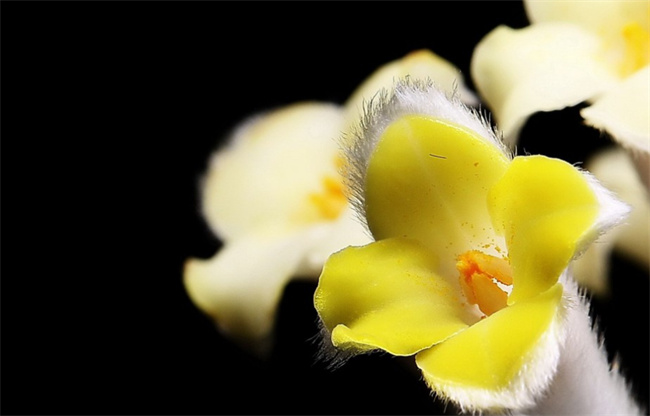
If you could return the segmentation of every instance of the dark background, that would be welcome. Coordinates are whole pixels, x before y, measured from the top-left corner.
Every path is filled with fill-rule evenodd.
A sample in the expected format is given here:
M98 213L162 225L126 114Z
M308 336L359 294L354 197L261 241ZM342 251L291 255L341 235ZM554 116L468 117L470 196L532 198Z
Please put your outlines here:
M313 283L290 283L280 306L275 347L266 361L247 354L221 336L185 295L181 280L182 265L187 257L211 257L219 246L198 214L197 181L211 152L238 121L255 112L303 100L342 102L377 67L416 49L429 48L461 68L473 90L468 68L473 46L498 23L520 28L528 24L520 2L389 2L333 3L81 2L26 3L1 2L3 231L5 243L2 258L2 409L3 414L431 414L444 412L406 360L377 355L355 358L335 372L316 360L316 314L312 305ZM612 296L593 303L611 355L617 354L643 404L648 403L648 273L615 257ZM520 150L564 158L573 163L584 161L593 150L610 145L609 139L582 125L577 108L532 116L523 133Z

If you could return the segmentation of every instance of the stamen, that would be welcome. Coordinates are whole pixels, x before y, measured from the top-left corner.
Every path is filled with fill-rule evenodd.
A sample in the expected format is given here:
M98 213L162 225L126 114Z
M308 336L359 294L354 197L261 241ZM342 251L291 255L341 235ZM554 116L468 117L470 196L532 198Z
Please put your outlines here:
M347 200L341 178L330 176L324 176L321 182L323 190L317 193L313 193L309 195L309 200L317 209L321 218L332 220L337 218L341 213L347 204ZM334 162L338 169L341 169L342 158L337 157Z
M460 273L459 279L461 288L469 303L478 305L479 309L488 316L507 306L507 292L503 289L512 284L512 273L510 265L507 259L493 256L474 250L459 255L456 267Z

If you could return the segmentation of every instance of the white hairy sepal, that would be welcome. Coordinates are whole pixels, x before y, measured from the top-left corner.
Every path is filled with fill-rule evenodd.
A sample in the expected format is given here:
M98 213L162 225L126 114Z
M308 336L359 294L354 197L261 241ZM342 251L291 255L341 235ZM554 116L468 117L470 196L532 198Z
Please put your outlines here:
M498 391L463 385L452 385L448 383L427 382L433 394L443 401L452 403L457 406L462 413L505 413L516 411L534 406L545 393L552 381L559 364L567 333L567 311L572 307L573 297L564 290L556 312L548 328L525 358L526 363L520 369L507 386Z
M495 392L465 387L443 386L431 386L442 400L454 402L463 413L520 415L603 414L638 415L643 413L634 399L629 385L618 371L616 363L610 364L607 359L607 353L597 329L589 316L589 302L566 270L560 279L564 287L561 305L549 329L531 353L527 364L503 391Z
M589 301L570 277L565 282L565 295L568 299L569 307L566 312L565 327L566 335L556 373L548 388L534 406L515 413L517 415L552 415L569 414L592 415L596 414L611 415L638 415L643 413L634 399L629 385L618 371L616 363L610 364L607 358L607 353L597 329L589 316Z
M478 111L463 104L455 91L449 95L435 85L431 80L413 79L407 77L396 81L392 90L382 90L367 103L360 121L341 142L347 161L345 176L350 193L350 202L356 210L360 219L365 223L364 190L365 176L370 158L385 129L393 122L406 115L424 115L448 121L468 128L499 148L505 154L510 155L500 136L483 115Z

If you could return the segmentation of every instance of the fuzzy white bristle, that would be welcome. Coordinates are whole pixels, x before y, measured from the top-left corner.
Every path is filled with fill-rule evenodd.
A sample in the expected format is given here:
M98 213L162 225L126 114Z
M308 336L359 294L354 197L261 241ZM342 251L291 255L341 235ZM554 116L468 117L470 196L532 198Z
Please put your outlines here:
M637 415L644 414L634 399L630 387L615 365L610 365L603 343L596 326L591 323L588 300L570 277L565 283L565 292L574 298L573 305L568 311L566 322L566 337L557 372L544 396L539 399L536 405L517 415Z

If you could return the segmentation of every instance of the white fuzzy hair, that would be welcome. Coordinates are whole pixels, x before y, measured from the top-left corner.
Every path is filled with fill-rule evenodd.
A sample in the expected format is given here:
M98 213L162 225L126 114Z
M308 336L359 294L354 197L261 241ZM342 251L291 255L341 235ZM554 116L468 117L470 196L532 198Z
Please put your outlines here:
M609 364L606 350L596 324L592 324L589 314L589 301L583 290L580 289L569 275L564 281L565 289L564 297L571 301L567 312L564 344L557 370L549 387L534 405L518 413L509 413L517 416L538 415L636 415L646 414L635 401L630 386L618 370L617 362Z
M589 313L589 301L584 291L578 287L567 268L560 279L564 287L560 309L544 338L531 353L529 362L502 392L493 392L477 389L442 387L437 394L443 401L451 401L458 406L461 413L469 414L523 416L542 415L638 415L645 414L635 401L628 383L618 371L616 363L610 365L604 345L596 325L592 325Z

